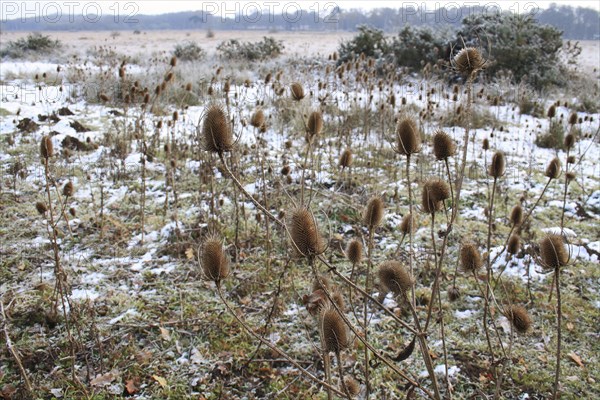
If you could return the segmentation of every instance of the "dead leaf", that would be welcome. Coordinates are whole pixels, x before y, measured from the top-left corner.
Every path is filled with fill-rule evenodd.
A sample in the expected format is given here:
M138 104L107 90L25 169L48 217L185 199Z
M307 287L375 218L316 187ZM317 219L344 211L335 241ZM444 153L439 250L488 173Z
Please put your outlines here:
M137 386L137 379L130 379L126 381L125 389L127 394L130 395L132 395L138 392L139 388Z
M113 382L116 377L115 373L111 371L105 374L96 376L95 378L91 380L90 385L93 386L99 387L106 386Z
M583 368L585 367L582 361L581 357L579 357L576 353L572 352L567 355L573 360L573 361L581 367Z
M160 327L159 327L161 334L162 339L166 341L170 341L171 339L170 333L169 332L166 328Z
M192 247L190 247L185 250L185 255L188 260L192 260L194 257L194 251Z
M566 325L566 328L570 331L572 331L574 329L574 325L570 322L569 321Z
M158 382L161 387L164 388L167 386L167 380L163 377L155 375L152 375L152 378L157 382Z

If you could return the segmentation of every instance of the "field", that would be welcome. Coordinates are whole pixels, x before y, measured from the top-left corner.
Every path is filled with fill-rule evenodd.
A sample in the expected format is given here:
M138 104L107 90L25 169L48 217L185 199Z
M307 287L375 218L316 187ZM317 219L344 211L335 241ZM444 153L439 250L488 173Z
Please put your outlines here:
M49 36L66 44L58 54L3 61L0 76L0 318L0 399L288 399L367 398L544 399L554 396L558 342L561 346L559 388L561 399L600 398L600 179L599 42L584 42L568 87L541 92L505 80L450 80L447 75L403 73L364 57L340 66L332 55L353 33L218 32L208 39L205 32L50 32ZM285 48L280 57L252 62L219 58L215 49L224 40L260 41L266 35L282 41ZM171 58L174 46L193 39L208 53L200 62ZM3 45L27 33L2 32Z

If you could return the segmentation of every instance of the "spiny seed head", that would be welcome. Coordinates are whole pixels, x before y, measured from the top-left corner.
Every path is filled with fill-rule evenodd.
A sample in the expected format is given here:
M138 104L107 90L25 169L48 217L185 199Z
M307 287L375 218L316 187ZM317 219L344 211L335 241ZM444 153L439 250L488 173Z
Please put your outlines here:
M349 342L348 340L347 327L339 312L332 307L325 307L322 312L321 317L321 334L323 339L324 349L325 352L333 352L337 354L348 346Z
M433 141L433 151L435 156L437 160L445 160L455 154L456 148L455 144L451 137L445 132L439 129L434 136Z
M201 256L202 268L206 279L213 281L218 284L229 275L229 261L224 252L222 243L219 239L212 237L214 238L208 238L205 242L202 249L202 258Z
M464 272L471 273L477 272L483 265L483 261L479 251L475 245L471 243L467 243L462 245L460 252L461 267Z
M304 90L302 85L301 84L297 82L293 82L290 87L291 93L293 100L298 101L302 100L305 96Z
M209 106L205 112L203 127L202 131L204 143L204 148L208 151L221 154L221 153L231 151L233 144L233 138L229 122L225 112L221 106L214 104Z
M567 159L567 163L570 164L574 164L576 161L576 157L572 155L570 155Z
M568 172L567 172L565 176L568 183L569 182L570 182L576 178L576 176L575 172L570 171Z
M175 56L173 56L170 61L170 65L171 67L175 67L177 63L177 57Z
M506 166L505 154L501 151L495 151L497 152L493 155L489 169L489 175L495 178L498 178L504 175Z
M69 181L63 186L63 190L62 192L64 197L69 197L73 196L74 192L74 186L72 182L70 181Z
M344 379L344 383L346 388L351 396L353 397L357 396L360 392L360 384L353 377L349 376L345 376Z
M353 159L353 155L351 149L347 147L342 153L340 157L339 164L342 169L350 167L352 164Z
M564 146L566 149L570 149L574 146L575 142L575 135L571 133L570 133L566 135L564 139Z
M561 163L558 157L556 157L550 161L545 171L545 176L549 178L550 179L556 179L559 177L561 170Z
M45 203L37 201L35 205L37 212L41 215L45 214L48 210L45 204Z
M448 297L451 302L458 300L460 297L460 290L455 286L454 286L448 290Z
M424 183L422 193L422 207L424 212L431 214L442 209L443 204L443 200L450 198L450 188L446 182L437 178L431 178Z
M518 205L515 205L511 211L510 217L510 221L514 227L518 225L522 222L523 216L523 209L521 205L517 204Z
M569 119L569 123L570 125L574 125L577 124L578 120L578 116L576 112L574 112L570 115Z
M483 68L485 64L485 62L479 50L475 48L471 47L467 47L460 50L456 55L453 60L454 68L458 70L461 74L469 75Z
M489 140L488 138L484 138L483 141L482 147L484 151L490 150L489 149L490 147Z
M556 113L556 107L554 104L550 106L547 112L547 114L548 118L552 118L555 117Z
M331 295L333 302L337 305L338 309L342 311L342 313L345 309L345 301L341 292L337 291L334 291Z
M516 254L519 252L521 244L520 237L518 234L512 234L509 239L507 245L507 252L510 254Z
M379 267L378 272L378 276L381 283L386 290L393 293L397 296L398 295L405 294L411 287L413 283L413 280L410 274L402 265L399 261L392 260L383 262Z
M352 239L348 244L346 248L345 254L349 261L353 264L357 264L361 261L363 254L363 247L360 241L356 239Z
M323 119L322 115L320 111L313 111L310 115L308 121L307 128L308 126L308 132L309 136L313 137L318 135L321 133L323 126Z
M48 136L43 136L40 142L40 153L42 158L47 159L53 156L53 144L51 138Z
M250 125L256 128L260 128L265 122L265 117L264 113L262 109L257 109L259 110L255 111L251 118L250 123Z
M292 212L290 222L290 229L291 238L295 244L294 249L296 252L300 251L300 256L309 257L320 254L324 251L324 245L323 240L318 230L313 214L307 209L301 206Z
M395 147L395 151L400 154L407 156L420 151L421 144L420 133L418 129L417 124L413 118L409 117L405 117L400 119L396 128L396 139L397 143Z
M400 230L404 235L408 235L412 231L413 233L416 229L415 219L409 212L408 214L404 215L400 225Z
M543 238L540 243L540 251L542 263L542 266L549 269L566 266L569 260L569 255L561 235L551 234Z
M514 305L509 307L505 311L505 315L517 332L522 333L527 333L530 329L532 324L532 320L527 311L524 307Z
M382 222L384 210L384 205L381 197L377 196L372 196L369 200L365 209L363 213L363 224L370 228L379 226Z

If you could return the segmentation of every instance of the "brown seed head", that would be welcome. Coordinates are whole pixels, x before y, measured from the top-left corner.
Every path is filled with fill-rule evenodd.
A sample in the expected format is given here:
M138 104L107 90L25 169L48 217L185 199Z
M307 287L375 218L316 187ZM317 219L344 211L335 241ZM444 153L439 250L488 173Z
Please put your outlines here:
M42 158L47 159L53 156L53 144L51 139L49 136L45 136L41 138L40 147L40 153Z
M456 55L453 60L454 68L458 70L461 74L469 75L477 71L481 70L484 66L485 62L479 50L475 48L471 47L467 47L460 50Z
M570 155L567 159L567 163L570 164L574 164L576 161L576 157L572 155Z
M520 236L517 234L512 234L509 239L507 245L507 252L510 254L516 254L519 252L521 244L520 240Z
M548 269L566 266L569 260L569 255L565 246L562 236L554 234L550 234L543 238L540 243L540 249L542 264L543 267Z
M561 170L561 163L558 157L556 157L550 161L545 171L545 176L549 178L550 179L556 179L559 177Z
M570 182L576 178L576 176L575 172L570 171L568 172L567 172L565 176L568 183L569 182Z
M504 175L506 166L505 154L501 151L496 151L492 158L488 173L491 177L498 178Z
M224 252L222 244L220 240L216 238L208 238L204 244L202 250L202 258L201 256L202 268L206 279L213 281L218 284L229 275L229 261Z
M40 202L36 202L35 206L38 213L42 215L46 213L48 210L48 209L45 204L46 203Z
M353 155L351 149L347 147L342 153L340 157L339 164L342 169L350 167L352 164L353 159Z
M219 105L214 104L209 106L205 112L203 127L202 131L205 150L220 154L231 151L233 144L233 138L230 125L225 112Z
M170 61L170 65L171 67L175 67L177 63L177 59L176 56L173 56Z
M556 114L556 107L554 104L550 106L547 112L547 117L550 118L554 118Z
M383 218L384 209L384 205L381 197L377 196L372 196L369 200L365 209L363 213L363 224L370 228L376 227L380 225Z
M484 151L490 150L489 149L490 147L489 140L488 138L484 138L483 141L482 147Z
M397 143L394 150L398 153L404 155L410 155L419 152L421 146L420 133L414 119L410 117L406 117L399 120L396 130L396 139Z
M324 351L327 352L333 352L337 354L342 350L347 347L349 343L348 341L347 328L345 323L337 311L332 307L327 307L323 309L321 316L321 334L323 339Z
M518 225L522 222L523 216L523 209L521 205L517 204L518 205L515 205L511 211L510 218L510 220L513 226L517 226Z
M360 241L356 239L352 239L348 244L346 248L345 254L349 261L353 264L357 264L361 261L363 254L363 247Z
M483 265L483 261L479 251L475 245L471 243L467 243L462 245L460 252L461 266L462 270L467 273L474 273L478 271Z
M460 290L455 286L454 286L448 290L448 297L451 302L458 300L460 297Z
M570 125L574 125L578 123L578 116L576 112L572 112L569 118L569 123Z
M526 333L530 330L532 323L531 318L527 311L524 307L514 305L509 307L505 310L505 314L517 332L522 333Z
M443 200L450 198L450 188L446 182L437 178L431 178L424 183L422 193L422 207L424 212L431 214L442 209L443 205Z
M301 84L297 82L293 82L290 87L291 93L293 100L298 101L302 100L305 96L304 90L302 85Z
M566 149L570 149L574 146L575 142L576 139L574 134L570 133L566 135L564 139L564 146Z
M408 235L412 231L413 233L416 229L415 220L413 216L412 218L412 214L409 213L404 215L400 225L400 230L404 235Z
M310 137L318 136L321 132L323 127L323 119L322 115L320 111L315 111L310 114L307 125L308 129L308 133Z
M445 160L455 154L456 148L455 144L451 137L445 132L439 129L434 136L433 141L433 151L435 156L437 160Z
M402 265L399 261L392 261L384 261L379 267L378 272L378 276L381 283L386 290L393 293L397 296L406 293L411 287L413 283L413 280L410 274Z
M63 186L63 190L62 192L64 197L69 197L73 196L74 192L74 186L72 182L70 181L69 181Z
M344 383L346 388L351 396L353 397L357 396L360 392L360 384L353 377L349 376L345 376L344 379Z
M289 228L292 239L295 245L294 249L296 252L300 251L300 256L309 257L320 254L324 251L324 245L323 240L319 232L312 213L307 209L302 207L293 211L290 219Z
M256 128L260 128L265 122L265 117L264 113L262 109L257 109L254 113L251 118L250 122L251 126L255 127Z

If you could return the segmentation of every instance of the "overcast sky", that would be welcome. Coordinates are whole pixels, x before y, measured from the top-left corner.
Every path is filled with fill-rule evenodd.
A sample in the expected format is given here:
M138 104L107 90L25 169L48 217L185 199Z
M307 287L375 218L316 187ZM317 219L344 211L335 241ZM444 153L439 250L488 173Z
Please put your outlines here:
M477 1L418 0L414 1L370 0L355 1L351 0L339 0L335 1L321 0L298 0L292 1L282 0L232 1L215 0L211 1L176 0L172 1L78 1L74 0L54 1L43 0L35 1L19 1L3 0L0 6L1 20L29 17L36 15L50 15L60 13L65 16L71 15L92 14L131 16L142 14L158 14L183 11L206 11L224 16L231 17L235 13L250 15L259 10L263 13L267 10L271 13L286 13L291 16L300 9L312 11L318 11L322 14L328 14L337 6L343 9L356 8L366 10L383 7L398 8L404 6L423 11L424 7L430 10L443 6L450 7L457 7L463 5L473 6L477 5L519 12L530 11L541 8L546 8L552 3L563 5L582 6L600 10L600 1L594 0L515 1L513 0Z

